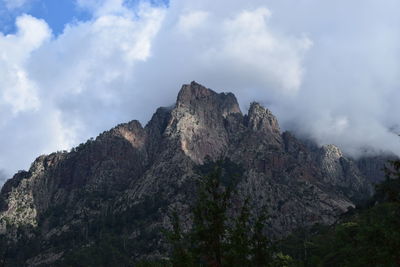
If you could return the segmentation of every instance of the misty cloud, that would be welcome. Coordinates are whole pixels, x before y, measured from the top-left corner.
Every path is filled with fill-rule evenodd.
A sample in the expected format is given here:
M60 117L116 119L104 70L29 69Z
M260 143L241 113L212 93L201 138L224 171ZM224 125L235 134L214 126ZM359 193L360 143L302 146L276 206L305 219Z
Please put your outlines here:
M31 161L40 154L69 148L121 122L138 119L146 123L157 106L167 106L173 103L181 84L195 80L217 91L230 91L236 94L244 112L250 101L256 100L270 108L279 118L282 128L292 130L300 135L312 138L320 144L331 143L339 145L345 152L355 156L368 152L391 151L400 155L400 139L392 130L399 128L400 70L400 35L398 31L400 3L396 0L338 1L328 3L315 0L283 1L216 1L172 0L168 7L151 5L145 2L133 5L121 0L77 0L78 7L92 13L92 20L71 22L60 35L54 36L46 22L27 15L17 18L17 34L0 35L0 132L1 140L0 167L11 173L23 168L28 168Z

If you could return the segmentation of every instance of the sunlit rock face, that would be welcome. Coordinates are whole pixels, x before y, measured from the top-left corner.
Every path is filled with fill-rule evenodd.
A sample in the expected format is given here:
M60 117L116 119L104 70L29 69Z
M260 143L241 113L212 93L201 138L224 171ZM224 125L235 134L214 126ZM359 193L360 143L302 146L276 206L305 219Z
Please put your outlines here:
M136 257L147 255L161 255L165 252L161 240L161 227L168 226L168 211L173 207L179 209L186 226L190 224L189 205L195 198L195 180L201 178L195 171L196 166L208 160L228 159L244 170L237 184L236 204L249 196L254 210L267 206L270 216L268 220L269 232L274 238L286 235L296 228L319 223L334 223L340 214L372 194L371 184L355 162L345 157L337 147L330 145L319 148L311 148L288 132L281 133L278 121L270 111L257 103L252 103L247 114L242 114L235 96L230 93L217 93L193 81L181 88L174 106L167 108L159 108L145 127L137 121L121 124L72 150L39 157L32 165L29 171L18 173L3 186L0 196L0 242L12 242L21 252L21 257L31 265L49 264L49 258L53 262L61 259L68 249L79 244L90 244L106 228L118 227L117 234L138 245L132 253ZM26 247L17 240L35 239L40 241L35 254L22 254Z
M229 144L229 134L227 131L225 123L230 116L236 114L241 116L241 112L235 96L231 93L225 94L218 94L194 82L189 85L184 85L178 95L175 109L172 112L172 117L166 130L170 135L170 137L177 137L180 141L180 149L196 163L202 163L206 156L216 159L224 154Z

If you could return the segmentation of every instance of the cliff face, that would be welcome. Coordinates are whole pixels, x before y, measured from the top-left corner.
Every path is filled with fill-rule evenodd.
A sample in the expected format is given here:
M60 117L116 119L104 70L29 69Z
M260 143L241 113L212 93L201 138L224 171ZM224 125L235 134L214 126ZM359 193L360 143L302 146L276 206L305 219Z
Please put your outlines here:
M270 231L275 237L285 235L296 228L317 223L333 223L341 213L354 206L356 201L365 199L372 194L372 186L355 162L345 157L337 147L331 145L316 149L310 149L288 132L281 133L278 122L272 113L257 103L252 103L247 115L243 115L233 94L217 93L194 82L181 88L174 108L159 108L145 127L136 121L119 125L67 153L57 153L37 158L28 172L19 172L3 186L0 196L0 233L7 244L16 244L14 253L31 265L47 264L61 258L74 245L90 244L96 236L101 235L104 227L118 227L116 233L134 243L136 250L132 252L133 257L161 253L163 249L158 228L168 225L168 210L172 207L179 208L183 217L188 217L188 204L194 197L194 180L199 177L194 171L195 166L204 163L206 158L213 160L227 158L242 168L244 172L237 186L239 201L250 195L253 209L266 205L271 215L269 219ZM19 240L34 240L40 243L32 253L25 253L21 257L18 251L26 249Z

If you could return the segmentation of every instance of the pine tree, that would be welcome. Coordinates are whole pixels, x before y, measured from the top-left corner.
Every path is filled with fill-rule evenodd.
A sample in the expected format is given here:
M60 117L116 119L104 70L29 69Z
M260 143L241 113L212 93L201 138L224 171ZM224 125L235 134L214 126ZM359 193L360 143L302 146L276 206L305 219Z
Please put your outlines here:
M185 245L186 245L185 235L183 233L178 213L175 209L170 217L172 224L172 231L166 231L167 238L170 243L172 247L171 263L175 267L185 267L194 265L191 253Z
M251 251L250 244L251 241L249 236L250 222L250 216L251 216L249 208L249 199L246 199L244 204L238 217L235 221L233 226L230 230L229 237L229 248L227 252L227 266L250 266L250 255Z
M199 186L198 199L193 209L193 226L191 234L191 240L194 247L194 252L200 262L209 266L222 266L223 255L226 248L227 221L226 214L232 190L230 187L221 187L221 181L222 169L219 163L211 173L203 177L199 182Z
M269 241L265 234L265 229L267 217L266 209L262 210L259 216L253 217L250 211L250 203L249 198L245 200L239 212L238 216L227 216L232 204L232 197L234 193L234 182L223 184L224 174L224 162L220 161L214 164L210 171L199 180L197 198L192 209L193 213L192 215L193 223L192 228L188 232L184 234L181 228L178 214L174 211L171 216L172 226L172 231L167 231L167 237L172 249L171 260L173 266L216 266L214 267L227 266L231 267L240 266L288 266L286 265L274 264ZM277 254L280 262L287 262L290 258L286 259L284 254Z
M264 234L265 222L267 218L267 213L265 207L261 212L261 213L256 220L254 227L254 231L251 240L251 244L252 252L251 250L252 258L252 262L251 266L260 267L264 266L268 266L272 261L272 255L270 247L269 241L266 235Z

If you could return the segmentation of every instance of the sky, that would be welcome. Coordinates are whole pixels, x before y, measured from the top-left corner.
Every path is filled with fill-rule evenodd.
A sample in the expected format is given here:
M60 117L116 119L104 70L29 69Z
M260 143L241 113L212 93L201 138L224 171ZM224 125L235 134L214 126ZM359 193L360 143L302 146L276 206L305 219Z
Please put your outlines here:
M218 92L233 92L239 100L242 111L246 113L251 101L257 101L266 106L278 117L282 130L290 130L304 138L309 138L320 144L336 144L347 154L354 157L389 152L400 155L400 104L400 15L400 0L341 0L331 1L309 0L212 0L151 0L0 0L0 184L18 170L29 168L31 162L39 155L68 149L122 122L138 119L145 125L157 107L173 105L181 85L194 80Z

